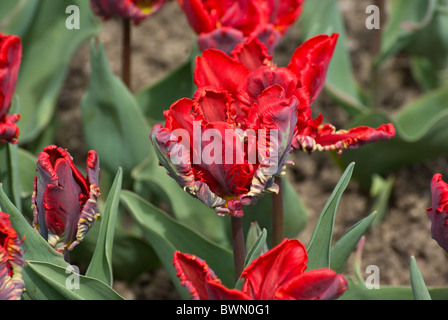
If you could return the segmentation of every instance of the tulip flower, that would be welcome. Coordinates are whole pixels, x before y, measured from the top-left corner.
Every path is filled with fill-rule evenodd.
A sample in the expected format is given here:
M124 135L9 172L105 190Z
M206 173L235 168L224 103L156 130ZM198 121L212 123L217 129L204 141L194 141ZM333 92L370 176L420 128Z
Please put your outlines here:
M229 54L237 44L253 37L257 38L264 43L270 52L274 50L281 37L287 30L290 25L294 23L301 13L303 0L249 0L227 1L203 0L177 0L185 14L191 26L198 35L198 42L200 50L208 48L217 48Z
M99 216L97 212L97 199L101 193L98 186L99 164L98 154L94 151L89 151L87 161L87 177L83 176L73 163L73 159L67 150L51 144L38 154L37 167L37 175L34 181L34 190L32 198L32 204L34 216L33 225L55 250L61 252L70 251L80 242Z
M443 181L441 174L438 173L433 176L431 184L431 198L432 206L427 209L427 212L431 221L431 234L433 239L448 253L448 184Z
M245 205L254 204L265 192L278 192L278 186L273 180L282 174L288 161L287 156L294 148L309 152L317 150L342 150L358 147L365 143L389 139L396 133L392 124L387 124L377 128L362 127L338 131L330 124L322 124L322 116L311 119L311 105L322 89L327 69L338 35L321 35L307 41L297 49L287 67L277 67L263 44L255 38L237 46L230 56L218 49L206 49L196 60L194 80L198 88L192 99L185 98L177 101L164 114L166 121L164 126L158 125L153 126L151 137L161 163L182 188L216 210L218 214L243 215L242 209Z
M166 0L91 0L91 6L94 13L106 19L113 17L117 17L134 20L134 24L138 24L148 17L156 12L162 7Z
M12 227L9 219L9 215L3 212L0 212L0 300L20 300L25 285L22 276L22 271L23 263L21 242L16 232Z
M182 285L186 287L194 300L327 300L339 298L348 288L347 282L343 276L330 269L325 268L306 271L308 258L306 250L302 243L295 239L285 239L278 245L253 261L244 270L240 277L245 280L240 290L227 288L223 285L220 280L203 260L193 255L175 251L173 263Z
M12 35L4 35L0 33L0 144L11 143L16 144L19 134L19 129L16 124L20 118L19 114L8 115L8 112L10 108L12 99L16 86L21 61L22 49L21 40L19 37Z

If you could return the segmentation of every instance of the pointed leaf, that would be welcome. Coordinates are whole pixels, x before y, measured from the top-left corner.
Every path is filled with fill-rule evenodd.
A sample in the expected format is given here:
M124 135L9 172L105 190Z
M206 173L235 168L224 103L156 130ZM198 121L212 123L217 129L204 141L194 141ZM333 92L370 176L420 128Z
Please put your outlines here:
M335 244L331 249L330 254L330 268L338 273L342 273L351 254L354 250L363 234L367 231L375 219L376 213L374 212L368 216L360 221L347 231Z
M108 194L108 195L101 218L99 234L96 247L91 261L86 272L86 276L95 278L105 283L111 287L113 279L112 264L112 251L114 240L116 218L118 213L122 180L122 169L119 168L112 186Z
M354 167L354 163L351 163L346 169L335 188L321 213L314 229L307 249L309 260L307 266L307 270L311 270L321 268L330 268L330 252L333 230L335 217L339 202L342 195L350 180Z
M415 300L431 300L431 297L429 293L421 273L417 265L416 260L414 256L411 256L410 261L410 277L413 295Z

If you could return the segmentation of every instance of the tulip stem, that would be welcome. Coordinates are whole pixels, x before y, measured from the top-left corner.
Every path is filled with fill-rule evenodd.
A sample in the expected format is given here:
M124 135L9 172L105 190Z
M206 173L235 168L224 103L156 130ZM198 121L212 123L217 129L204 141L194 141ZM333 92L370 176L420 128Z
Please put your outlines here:
M283 197L282 184L281 177L275 177L275 183L279 186L279 190L278 194L273 194L272 197L272 245L275 246L281 243L284 237L284 218Z
M131 19L123 19L122 22L122 76L122 80L129 90L131 90L131 53L130 55L131 49Z
M382 80L382 66L377 63L373 63L371 69L371 90L372 108L377 109L381 106L382 96L382 90L381 86ZM372 30L373 37L372 38L372 46L371 51L374 56L378 57L381 52L382 33L381 26L379 27L381 28ZM379 9L380 14L382 20L385 13L385 5L384 0L375 0L375 4Z
M245 256L245 250L244 237L242 221L242 217L233 217L232 215L231 220L232 235L233 251L234 261L235 277L235 281L238 281L242 272L244 268Z

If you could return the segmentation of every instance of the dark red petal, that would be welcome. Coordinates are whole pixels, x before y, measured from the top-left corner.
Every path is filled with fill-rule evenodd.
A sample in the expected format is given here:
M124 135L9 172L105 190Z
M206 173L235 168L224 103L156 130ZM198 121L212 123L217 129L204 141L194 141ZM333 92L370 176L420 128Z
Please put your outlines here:
M325 83L328 67L334 51L338 37L338 34L334 34L330 36L326 35L318 35L308 40L296 49L287 68L298 77L298 87L303 87L307 88L310 100L310 104L315 100L323 88Z
M266 89L274 85L278 85L285 89L286 96L291 96L291 94L295 89L297 85L297 80L295 76L292 72L286 68L275 68L268 66L262 66L253 71L249 76L247 80L246 91L239 96L242 101L252 101L256 100L261 93Z
M272 24L267 24L265 25L259 25L249 36L249 38L256 38L262 43L263 43L266 48L268 53L270 54L274 51L281 39L282 35L282 33Z
M251 300L251 297L239 290L235 289L230 289L217 282L207 281L208 300Z
M225 90L233 96L236 96L242 83L244 84L249 73L248 69L241 63L233 59L223 52L215 49L207 49L201 54L203 55L196 58L194 77L195 82L198 87L213 87L219 89Z
M432 237L444 250L448 252L448 186L442 179L442 175L438 173L433 176L431 183L431 204L432 206L427 209L427 212L431 221L431 233Z
M296 239L285 239L283 242L258 258L253 261L242 273L241 277L245 279L242 290L254 299L267 300L271 300L275 298L275 293L280 287L289 282L289 280L298 276L304 272L308 258L305 247Z
M342 295L348 288L347 282L343 276L330 269L318 269L303 273L294 279L292 279L278 290L275 294L275 298L282 300L327 300L336 299Z
M261 9L259 5L258 1L238 0L240 1L226 1L232 5L227 5L220 18L220 21L223 26L229 26L242 31L245 36L248 36L259 24L263 22L262 19L263 19ZM220 2L226 2L224 1L214 1L215 3Z
M231 55L245 65L251 73L259 67L268 64L272 60L272 56L269 55L265 45L260 42L257 38L250 38L250 39L237 45L231 53Z
M212 19L211 15L207 11L203 4L203 1L199 0L177 0L182 9L185 13L190 25L194 30L198 34L211 32L216 26L217 21Z
M287 28L296 21L300 14L302 10L302 5L305 0L270 0L265 2L266 4L266 11L269 17L269 22L276 26L276 28L282 33L286 32Z
M171 105L169 109L164 112L164 116L166 117L165 128L170 131L177 129L186 129L192 138L194 116L191 112L193 107L193 100L186 98L182 98Z
M226 122L228 119L228 112L231 101L231 98L226 91L220 90L203 88L199 88L195 93L194 98L194 111L202 115L204 120L208 122L213 122L217 121Z
M221 27L209 32L199 34L198 38L198 42L199 50L202 51L212 48L220 50L229 55L236 45L243 41L244 37L243 33L240 31L231 27Z
M11 115L5 114L2 119L0 116L0 145L7 143L17 144L20 131L19 127L16 124L20 118L21 117L19 114L15 114Z
M54 234L57 235L63 239L64 243L71 243L75 238L79 217L81 213L81 207L79 203L79 196L81 192L81 188L80 187L73 177L69 162L64 157L56 160L54 167L54 169L58 177L58 185L48 185L44 192L43 206L45 210L45 216L48 229Z
M175 251L173 259L173 264L176 270L182 286L185 286L195 300L207 300L209 297L207 286L207 282L215 282L219 284L220 281L206 263L206 262L194 255L182 253L178 251Z

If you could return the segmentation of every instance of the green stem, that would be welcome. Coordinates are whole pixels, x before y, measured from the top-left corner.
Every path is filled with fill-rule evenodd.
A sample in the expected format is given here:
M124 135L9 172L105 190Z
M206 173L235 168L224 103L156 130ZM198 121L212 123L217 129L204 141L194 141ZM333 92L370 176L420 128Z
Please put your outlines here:
M121 69L122 75L122 80L129 90L131 90L131 33L131 19L123 19L122 24L122 71Z
M377 109L381 106L382 100L382 90L381 86L382 80L382 65L377 63L373 63L371 70L371 90L372 108ZM378 57L381 52L382 32L383 23L380 22L380 28L372 30L373 34L372 43L372 53L374 57ZM384 21L383 15L386 15L385 9L385 5L384 0L375 0L375 4L379 9L381 17L381 21Z
M235 281L238 281L243 270L244 270L245 254L244 235L243 231L242 218L238 217L233 217L232 215L231 220L232 235L233 251L234 261L235 277Z
M275 177L275 183L279 186L279 190L278 194L273 194L272 197L272 245L275 246L280 244L284 237L284 218L283 197L282 184L281 177Z

